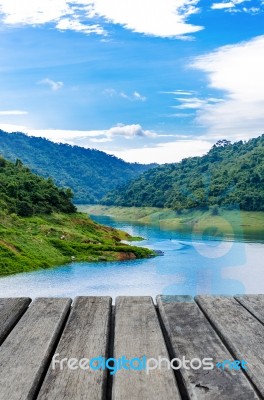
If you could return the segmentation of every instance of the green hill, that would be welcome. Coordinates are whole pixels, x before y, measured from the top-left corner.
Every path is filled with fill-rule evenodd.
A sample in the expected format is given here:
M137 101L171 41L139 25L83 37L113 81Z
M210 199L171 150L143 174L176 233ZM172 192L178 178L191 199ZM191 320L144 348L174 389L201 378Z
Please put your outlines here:
M28 168L24 167L21 161L17 160L15 164L7 161L4 158L0 157L0 208L8 214L15 213L20 216L30 216L38 214L50 214L54 212L72 213L76 211L75 206L71 203L72 195L71 190L67 189L66 190L56 187L52 180L43 178L33 174Z
M134 246L130 246L122 243L121 239L133 240L128 234L96 223L83 214L77 212L71 201L72 194L70 190L57 188L51 179L45 179L35 175L18 160L14 164L0 157L0 275L32 270L40 268L45 268L74 261L97 261L120 260L147 257L153 254L150 250Z
M81 147L64 144L57 144L43 138L33 137L28 136L22 133L14 133L10 134L0 130L0 154L5 158L13 162L17 159L19 159L34 172L45 177L52 177L57 185L61 187L69 187L74 193L74 202L79 203L95 203L102 198L105 194L119 185L124 183L134 178L155 165L143 165L136 163L128 163L116 157L94 149L86 149Z
M246 142L239 141L233 144L225 140L217 142L205 156L188 158L174 164L166 164L150 170L146 172L128 184L110 193L104 197L101 204L124 206L171 208L175 210L223 206L229 208L235 206L246 211L264 211L264 135Z

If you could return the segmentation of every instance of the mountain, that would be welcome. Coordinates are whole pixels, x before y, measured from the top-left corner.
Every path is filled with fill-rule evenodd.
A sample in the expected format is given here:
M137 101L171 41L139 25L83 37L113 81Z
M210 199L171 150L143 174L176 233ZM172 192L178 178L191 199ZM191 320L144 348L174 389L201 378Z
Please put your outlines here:
M34 172L45 177L52 177L58 186L71 188L74 193L74 202L79 203L96 203L108 192L118 186L138 176L143 172L157 165L144 165L136 163L128 163L112 155L109 155L101 151L63 144L57 144L43 138L33 137L28 136L22 133L12 133L10 134L0 130L0 155L9 160L13 161L19 159Z
M27 168L23 166L22 162L19 160L14 164L5 160L4 158L0 157L0 210L10 214L14 213L20 216L30 216L38 214L50 214L53 212L72 213L77 210L71 201L72 197L72 190L57 188L51 179L45 179L34 174Z
M264 135L246 142L240 141L233 144L226 140L218 141L207 154L201 157L195 157L184 159L180 163L162 165L146 172L128 184L106 195L102 201L105 205L166 207L179 210L197 207L220 206L231 207L235 206L247 211L264 211Z

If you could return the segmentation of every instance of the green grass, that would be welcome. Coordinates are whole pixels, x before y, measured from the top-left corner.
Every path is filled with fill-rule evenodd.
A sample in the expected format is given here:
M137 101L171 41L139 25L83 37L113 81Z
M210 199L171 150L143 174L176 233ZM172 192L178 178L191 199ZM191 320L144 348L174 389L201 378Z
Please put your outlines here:
M152 207L119 207L115 206L93 205L78 205L78 210L82 212L86 212L93 215L99 215L112 216L120 220L133 221L138 221L145 217L155 213L161 211L161 209Z
M122 240L130 241L134 239L126 233L112 228L103 226L94 222L85 215L80 213L70 214L71 215L60 214L23 218L16 215L7 215L2 213L0 216L0 275L4 275L9 274L47 268L54 266L64 264L73 261L107 261L149 257L153 254L150 250L134 246L130 246L122 243Z
M87 213L93 215L102 215L111 216L117 220L125 220L127 221L158 226L162 229L173 230L186 233L187 232L200 234L201 233L206 233L215 235L223 233L231 237L238 236L242 236L249 239L264 239L264 212L251 212L236 210L229 210L219 207L217 211L218 215L214 215L213 209L206 210L200 209L194 209L184 210L180 213L170 209L164 209L148 207L116 207L96 205L88 206L83 206L77 207Z

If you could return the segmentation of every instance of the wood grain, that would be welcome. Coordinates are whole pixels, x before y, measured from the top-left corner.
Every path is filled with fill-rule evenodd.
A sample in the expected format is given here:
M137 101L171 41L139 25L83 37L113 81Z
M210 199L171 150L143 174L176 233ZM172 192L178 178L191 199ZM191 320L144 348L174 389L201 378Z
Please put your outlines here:
M250 312L261 322L264 324L264 295L245 295L241 296L237 296L234 298Z
M155 308L151 297L118 297L116 301L114 353L115 359L124 356L128 359L145 357L158 359L159 356L169 358ZM173 371L165 366L160 370L151 370L148 375L145 370L141 371L133 371L120 370L114 376L112 398L115 400L127 399L132 400L136 400L140 399L149 400L157 399L162 400L176 400L180 398Z
M232 360L233 358L218 336L205 316L190 296L157 296L157 304L171 344L172 357L182 360L184 356L188 360L209 358L213 359L214 369L208 370L201 368L196 370L189 367L190 369L181 368L179 371L186 391L191 399L204 400L214 399L215 400L240 400L259 399L252 386L242 371L219 370L216 366L216 362L221 362L225 360ZM194 365L198 366L198 360Z
M40 298L35 300L6 339L0 349L0 400L29 400L33 399L38 389L51 357L53 349L69 310L71 302L69 299L62 299Z
M111 306L112 301L110 297L78 297L75 301L66 326L62 335L56 351L59 360L73 358L80 360L85 358L90 360L95 357L107 357ZM59 365L54 365L54 370L51 365L37 400L60 400L65 399L74 400L87 399L96 400L103 399L106 393L107 371L103 370L94 371L90 369L84 370L79 368L75 370L70 370L65 363L62 371Z
M32 299L26 298L0 298L0 346L7 336L24 313L27 309Z
M264 326L255 318L241 305L234 299L235 298L219 296L197 296L196 300L213 325L214 327L236 359L241 360L245 360L248 364L246 374L258 389L262 396L264 396Z

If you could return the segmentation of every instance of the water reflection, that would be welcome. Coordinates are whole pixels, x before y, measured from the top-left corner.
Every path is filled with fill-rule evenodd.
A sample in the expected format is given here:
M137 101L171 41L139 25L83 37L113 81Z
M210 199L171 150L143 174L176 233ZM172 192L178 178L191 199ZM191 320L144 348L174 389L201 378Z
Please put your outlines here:
M264 243L252 243L236 240L229 241L205 235L163 230L158 227L114 221L106 217L96 217L96 221L125 230L135 236L140 236L146 239L137 244L163 251L165 255L150 259L113 262L87 263L75 263L47 270L18 274L0 279L0 296L4 297L13 296L28 296L32 297L45 296L64 296L75 297L79 295L108 295L114 297L121 295L150 295L154 297L158 294L176 294L180 295L213 294L264 293L264 265L263 261L264 249Z

